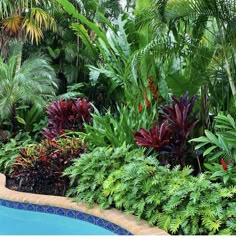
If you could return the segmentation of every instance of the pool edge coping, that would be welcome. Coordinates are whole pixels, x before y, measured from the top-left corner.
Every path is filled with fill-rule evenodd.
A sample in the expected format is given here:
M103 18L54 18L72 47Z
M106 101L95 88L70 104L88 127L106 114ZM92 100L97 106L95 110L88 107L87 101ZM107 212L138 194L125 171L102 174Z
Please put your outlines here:
M124 213L114 208L106 210L100 209L98 205L94 205L94 208L88 209L87 205L83 203L72 202L72 199L70 198L59 196L45 195L29 193L15 191L5 187L6 183L6 179L5 175L0 173L0 199L25 203L50 206L74 210L78 211L98 217L115 224L128 231L134 235L169 235L168 233L161 229L157 227L153 227L149 226L145 220L141 220L137 222L137 218L133 215Z

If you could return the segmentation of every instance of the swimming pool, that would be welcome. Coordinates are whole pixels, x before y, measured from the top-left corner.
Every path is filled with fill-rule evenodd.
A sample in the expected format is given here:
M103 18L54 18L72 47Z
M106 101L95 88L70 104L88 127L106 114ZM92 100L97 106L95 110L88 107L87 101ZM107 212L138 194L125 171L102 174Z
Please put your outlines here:
M132 235L131 233L115 224L101 218L78 211L56 207L39 205L26 203L21 203L5 200L0 200L0 235Z
M112 232L103 228L87 222L62 216L44 213L28 211L27 210L23 211L18 209L8 208L0 205L0 235L116 235Z

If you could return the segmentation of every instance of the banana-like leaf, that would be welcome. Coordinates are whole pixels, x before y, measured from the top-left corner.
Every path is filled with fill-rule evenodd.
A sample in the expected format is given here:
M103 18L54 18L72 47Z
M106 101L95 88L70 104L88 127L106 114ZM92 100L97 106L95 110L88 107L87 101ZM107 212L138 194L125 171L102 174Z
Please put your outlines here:
M79 20L93 31L97 34L97 36L101 38L107 46L108 44L109 46L105 32L99 27L94 23L93 23L86 18L86 17L79 13L73 5L67 0L57 0L58 3L62 5L67 13L68 13Z
M89 57L95 57L97 54L96 48L95 47L91 41L86 29L84 27L82 24L74 23L71 26L71 27L79 36L85 45L89 50L92 55L92 56Z

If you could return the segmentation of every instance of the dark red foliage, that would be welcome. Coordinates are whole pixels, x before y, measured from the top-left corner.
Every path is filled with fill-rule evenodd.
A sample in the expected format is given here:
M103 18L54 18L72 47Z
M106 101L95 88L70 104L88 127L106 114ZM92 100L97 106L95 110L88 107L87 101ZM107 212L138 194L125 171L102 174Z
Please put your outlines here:
M175 97L172 97L172 106L162 106L161 108L164 114L161 116L169 122L169 128L178 140L179 141L185 141L196 124L197 124L198 120L194 121L192 115L191 115L194 104L196 100L196 96L193 96L190 100L187 92L184 96L181 96L179 100Z
M64 130L71 130L84 131L84 123L91 123L92 119L91 118L91 112L93 112L93 107L85 98L81 99L80 98L75 101L73 100L63 100L53 101L51 105L47 106L48 122L48 127L43 129L42 134L48 139L52 139L57 137L65 132Z
M165 146L167 146L169 143L170 132L167 127L167 121L166 121L162 123L160 127L159 126L158 124L153 125L153 127L148 131L142 128L138 131L135 134L134 138L137 144L141 146L150 147L154 148L156 151L160 151L164 150Z
M142 129L135 134L135 140L138 145L147 147L151 147L156 150L159 154L159 159L164 160L172 166L179 165L184 167L187 159L192 153L191 147L187 141L190 134L193 129L198 121L194 119L192 112L194 104L196 100L196 96L193 96L190 100L188 93L178 99L176 97L172 97L172 105L170 106L166 105L161 107L162 112L161 117L164 122L161 124L161 128L159 130L158 126L154 127L149 131Z
M59 195L64 195L68 189L69 185L69 181L68 177L63 176L63 171L72 164L71 160L75 158L79 158L81 154L86 153L87 151L83 143L79 139L73 138L61 138L56 141L50 140L45 139L39 144L20 149L20 155L16 159L15 163L13 166L13 171L11 175L11 179L13 179L17 185L19 191L38 193L42 194Z

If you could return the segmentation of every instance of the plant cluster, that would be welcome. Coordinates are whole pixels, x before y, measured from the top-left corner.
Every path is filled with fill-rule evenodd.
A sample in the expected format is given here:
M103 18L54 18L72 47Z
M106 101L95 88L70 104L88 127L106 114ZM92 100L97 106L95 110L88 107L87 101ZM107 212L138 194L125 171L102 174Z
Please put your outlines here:
M46 1L14 1L6 0L0 7L0 142L0 171L9 174L18 186L18 190L39 193L63 195L69 188L68 195L88 204L98 203L102 208L115 207L147 220L152 225L158 226L172 234L235 234L236 175L236 124L235 120L236 98L236 52L235 35L236 15L236 1L206 0L173 1L169 0L127 0L125 9L121 7L121 1L108 0L104 1L72 1L66 0ZM189 140L196 132L204 136ZM199 122L193 112L193 107L198 111ZM96 109L90 101L93 101L100 113ZM17 134L23 130L23 135Z
M91 115L92 111L93 113L93 108L90 102L86 101L88 100L84 98L81 99L79 98L76 100L63 100L53 101L51 105L47 106L48 122L48 127L44 128L42 132L44 136L48 139L52 139L57 137L62 134L67 130L84 131L84 123L90 124L92 120Z
M195 126L198 121L194 119L192 111L196 99L196 95L190 98L187 92L186 94L178 99L176 97L172 97L172 106L165 105L161 107L162 112L160 117L163 122L159 125L158 123L154 123L152 127L149 131L143 128L136 132L134 138L137 144L141 146L152 148L159 154L159 160L164 164L170 164L173 168L173 166L180 165L182 169L188 162L189 165L188 159L192 153L190 143L189 145L187 141L192 130Z
M163 166L159 166L152 157L143 161L137 161L125 166L121 171L114 172L104 183L106 195L113 198L116 207L122 209L139 217L147 220L149 224L156 225L162 229L172 234L182 234L186 235L195 234L199 234L203 235L210 234L235 234L235 212L231 207L235 205L236 187L225 188L219 184L210 182L205 175L194 177L190 175L192 170L186 167L180 172L178 167L171 170Z
M152 121L156 120L156 110L150 113L147 111L143 111L139 113L137 108L134 106L129 107L125 105L117 106L117 113L112 113L110 109L102 116L97 110L93 115L92 113L93 122L91 125L85 124L85 133L79 135L84 137L87 142L94 147L107 147L105 146L120 147L124 143L125 143L133 148L135 148L134 136L134 132L142 126L150 127ZM150 122L146 120L150 118Z
M224 184L236 184L236 176L235 178L236 170L235 164L236 154L236 142L235 138L236 134L236 123L234 119L230 114L227 115L220 113L214 118L214 132L205 129L205 135L191 140L189 141L197 143L194 149L201 151L204 157L205 157L205 161L204 165L206 169L210 171L212 180L219 180L224 182Z
M191 234L199 235L214 234L236 234L236 228L235 223L236 217L236 213L234 209L236 205L236 187L225 187L218 183L213 183L209 180L208 176L203 174L199 176L195 177L191 175L192 171L191 167L185 167L179 172L180 166L175 167L171 169L165 166L161 166L154 157L145 157L141 149L130 151L123 146L120 148L97 148L88 154L83 154L80 159L74 160L74 164L65 171L65 175L69 177L72 188L69 190L68 195L73 197L75 201L81 201L89 204L90 208L94 203L98 203L102 208L115 207L128 213L136 215L138 219L146 219L150 225L157 226L172 234L190 235Z
M138 149L134 150L130 150L130 147L123 146L115 148L109 147L99 147L95 148L92 152L85 154L81 155L79 159L74 159L72 165L64 171L64 176L68 176L70 179L70 189L67 194L67 196L74 196L75 201L79 201L87 203L91 206L95 203L100 203L102 207L109 207L112 203L112 198L107 198L103 193L103 184L109 175L127 163L135 161L142 158L143 154L142 150Z
M33 142L32 138L27 134L25 133L19 133L13 138L9 138L7 142L0 142L0 172L5 173L3 174L8 174L12 171L12 167L15 162L15 158L19 155L19 150L23 147L27 146L28 144Z
M38 144L30 144L23 148L21 148L19 152L20 154L16 157L15 162L12 167L13 171L11 174L11 178L14 179L19 191L23 191L37 193L45 194L62 195L67 191L69 182L67 177L62 176L64 169L70 166L73 158L79 157L82 153L86 152L86 148L82 141L77 138L71 137L72 138L66 137L68 138L60 138L56 140L43 140Z

